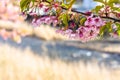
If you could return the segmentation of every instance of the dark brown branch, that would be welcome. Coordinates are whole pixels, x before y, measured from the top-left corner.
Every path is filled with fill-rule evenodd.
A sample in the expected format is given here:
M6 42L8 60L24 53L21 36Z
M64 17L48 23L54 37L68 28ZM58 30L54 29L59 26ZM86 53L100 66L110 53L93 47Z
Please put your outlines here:
M115 22L120 22L120 19L113 18L111 17L107 17L101 16L101 18L113 20Z
M90 16L89 15L83 12L78 11L74 9L73 9L70 11L77 13L79 13L86 16Z
M120 19L117 19L112 17L104 16L100 16L101 18L113 20L115 22L120 22ZM70 10L73 12L74 12L87 16L91 16L89 14L75 10L75 9ZM64 7L63 9L65 9ZM95 14L94 16L96 16ZM67 10L67 9L66 8L66 10Z
M101 18L113 20L115 22L120 22L120 19L117 19L112 17L104 16L100 16ZM79 13L86 16L88 16L90 15L83 12L77 11L73 9L70 11L74 12ZM94 16L96 16L95 14Z

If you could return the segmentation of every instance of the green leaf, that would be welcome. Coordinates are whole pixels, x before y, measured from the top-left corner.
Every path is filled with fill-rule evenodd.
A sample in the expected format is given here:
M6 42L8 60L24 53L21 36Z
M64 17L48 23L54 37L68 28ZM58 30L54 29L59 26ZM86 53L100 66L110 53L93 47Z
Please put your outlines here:
M100 32L99 35L102 36L104 35L106 25L105 25L100 28Z
M34 5L35 0L21 0L20 3L20 7L22 11L28 8L29 8L30 3L32 2Z
M63 23L65 27L66 30L68 27L68 25L69 15L65 13L64 13L59 16L59 21L60 19Z
M96 13L98 13L103 7L104 9L104 5L98 5L100 6L96 6L92 11Z
M68 9L68 6L70 6L64 3L62 3L61 6L67 9Z
M120 23L115 23L115 24L117 28L117 32L120 37Z
M117 28L117 32L120 37L120 23L115 23L115 24Z
M120 29L120 23L115 23L115 24L117 27L117 29Z
M74 4L76 0L71 0L71 2L69 4L69 8L71 8L73 4Z
M112 32L112 25L111 27L112 23L111 22L107 22L106 24L106 28L108 33Z
M35 0L32 0L32 2L35 2Z
M120 1L118 0L109 0L108 3L108 4L115 3L119 3Z
M80 19L80 24L83 25L84 25L84 24L86 20L86 18L84 17Z
M65 0L67 1L63 1L61 6L67 9L71 8L74 3L76 0ZM65 2L66 2L66 3L65 4Z
M120 8L118 7L112 7L110 8L114 11L120 12Z
M111 22L107 22L106 25L102 26L100 29L100 36L108 35L108 34L112 32L112 28L111 24L113 24Z
M117 30L118 35L120 36L120 30Z
M63 22L65 25L65 27L68 27L68 16L69 15L65 14L63 16Z
M109 7L114 7L115 2L116 3L120 3L120 0L109 0L107 3L107 5L111 6Z
M52 2L54 0L47 0L48 2Z

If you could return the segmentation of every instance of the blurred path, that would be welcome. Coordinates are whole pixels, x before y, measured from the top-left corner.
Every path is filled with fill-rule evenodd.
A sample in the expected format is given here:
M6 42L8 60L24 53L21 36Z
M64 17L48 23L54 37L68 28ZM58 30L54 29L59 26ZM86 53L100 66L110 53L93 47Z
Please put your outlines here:
M102 51L105 47L109 45L110 46L114 48L116 47L114 46L120 47L120 41L115 42L111 41L112 42L108 41L96 41L88 43L82 43L78 41L44 41L36 38L30 37L26 37L24 38L23 39L23 40L21 44L18 44L10 40L6 41L5 41L0 38L1 45L2 44L8 44L14 47L21 48L19 49L24 49L28 47L34 52L42 56L42 55L47 56L48 56L52 59L58 58L65 61L71 62L75 62L81 60L85 62L93 61L94 63L94 61L98 63L100 65L104 64L109 67L115 68L119 68L120 66L120 56L119 52L120 53L118 49L118 52L113 52L109 51L109 52Z

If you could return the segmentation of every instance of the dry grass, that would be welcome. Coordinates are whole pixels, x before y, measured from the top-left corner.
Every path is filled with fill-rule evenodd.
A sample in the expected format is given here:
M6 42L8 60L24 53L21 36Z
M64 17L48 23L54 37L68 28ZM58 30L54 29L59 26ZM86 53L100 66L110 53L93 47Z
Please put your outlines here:
M67 40L68 38L60 34L57 34L55 30L56 29L46 25L42 25L38 27L34 27L24 22L19 23L15 23L10 21L6 21L0 20L0 28L4 28L9 30L10 29L25 33L26 34L30 36L34 35L35 36L41 39L46 40Z
M34 28L34 32L35 36L36 36L41 39L48 40L68 40L68 38L67 37L57 33L56 32L55 28L53 28L49 26L45 25L42 25L39 27Z
M0 50L0 80L120 80L120 70L108 70L104 68L99 68L97 65L93 64L84 65L82 62L76 63L69 63L69 64L62 61L58 59L53 61L49 58L45 57L41 57L36 55L34 55L34 53L28 49L24 50L25 51L16 48L10 47L12 46L4 45L0 44L1 45Z

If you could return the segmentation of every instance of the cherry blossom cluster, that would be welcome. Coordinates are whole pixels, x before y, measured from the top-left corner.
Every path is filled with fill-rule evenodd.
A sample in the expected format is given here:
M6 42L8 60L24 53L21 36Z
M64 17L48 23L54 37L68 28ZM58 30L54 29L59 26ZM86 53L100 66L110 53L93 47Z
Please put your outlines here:
M118 11L120 6L119 5L115 5L114 9L115 7L115 10L112 10L110 6L106 6L98 11L99 15L101 16L105 16L119 19L120 17L120 12Z
M57 3L52 5L52 7L49 6L49 5L42 3L40 3L40 4L34 7L33 7L26 12L28 14L33 17L34 17L31 23L32 23L33 26L38 26L42 24L45 24L55 26L59 23L58 22L57 16L52 15L56 12L57 8L58 10L59 4Z
M31 15L32 16L47 15L49 11L49 7L48 7L45 5L41 3L42 4L40 4L37 6L30 9L29 10L28 12L27 10L27 14Z
M38 26L42 24L53 25L51 26L56 26L58 22L58 18L57 20L56 16L43 16L45 17L41 17L37 19L35 18L33 19L32 24L34 26Z
M20 16L20 12L21 14L20 9L16 2L21 1L19 0L15 1L17 0L0 0L0 9L1 7L0 12L0 19L1 21L14 23L17 24L15 23L20 23L24 21L24 17L22 16ZM23 36L28 35L24 33L23 30L18 30L20 31L16 30L12 29L14 30L6 30L6 29L1 27L0 32L0 36L5 40L9 39L9 38L18 43L22 42L21 41L21 36Z
M24 19L21 15L20 17L20 12L19 7L13 4L11 0L0 0L0 9L1 7L0 12L0 19L3 20L7 20L15 22L19 22L24 20Z
M38 4L35 6L29 9L26 13L32 16L39 16L44 15L48 15L52 14L56 12L56 10L59 10L57 9L62 10L60 8L62 7L59 7L59 3L57 3L49 5L43 2L39 3L41 4Z
M30 15L31 18L32 16L32 21L29 23L32 23L33 26L38 26L42 24L52 25L53 26L57 26L57 30L58 29L56 32L66 36L72 39L77 39L83 41L81 42L85 42L91 40L92 40L98 37L101 37L107 34L108 35L112 35L110 36L117 37L119 34L120 36L120 23L119 25L120 20L119 19L120 15L119 11L119 7L115 7L114 4L115 6L116 1L112 0L114 1L107 0L109 1L101 0L103 1L95 0L96 1L101 3L104 5L99 5L97 6L92 10L88 12L81 12L77 11L74 9L72 9L72 6L74 2L74 0L68 0L67 2L61 1L47 1L49 0L40 1L36 0L35 2L34 0L29 2L29 5L24 6L24 4L21 4L21 8L24 14ZM23 0L20 2L24 3L28 1L27 0ZM34 2L34 4L32 5L30 4ZM23 8L26 7L25 9ZM117 28L114 28L115 27Z
M85 20L84 25L76 25L76 23L74 21L70 22L67 29L64 28L56 31L56 32L64 35L72 39L79 39L84 42L88 41L95 38L99 35L100 30L100 26L101 28L105 23L105 21L104 21L99 17L96 16L95 18L92 14L91 16L86 16L86 22ZM32 8L27 12L28 14L34 17L34 19L32 21L32 25L34 26L38 26L42 24L52 25L51 24L53 25L51 26L56 26L56 25L61 23L62 25L62 20L59 20L57 16L55 16L51 15L51 11L53 13L54 11L55 13L57 9L61 9L59 8L59 4L57 3L53 4L52 7L52 8L48 6L43 3L40 3L39 5ZM77 28L75 27L78 26ZM89 14L91 14L90 12Z
M81 24L77 30L76 28L76 31L71 30L73 29L61 30L57 30L57 33L59 33L67 36L72 39L79 39L83 42L89 41L96 38L99 34L100 30L101 27L105 25L105 21L104 21L99 17L88 16L86 21L85 21L84 25L81 26Z
M68 28L65 30L64 28L56 31L56 32L64 35L72 39L79 39L83 42L85 42L91 40L95 38L99 35L100 30L100 26L101 28L105 23L105 21L104 21L99 17L96 16L95 18L92 14L91 16L86 16L86 22L85 20L84 25L78 25L80 26L76 29L75 30L76 23L74 21L70 22ZM51 26L55 26L60 23L61 23L62 20L57 20L59 19L55 16L49 15L49 14L54 8L55 11L58 7L58 5L57 4L53 5L56 7L53 7L53 9L48 9L50 8L45 5L41 3L42 4L38 4L40 5L36 7L31 9L28 13L32 16L34 16L34 19L32 21L32 25L34 26L38 26L42 24L52 25L51 24L53 25ZM44 15L39 17L38 17L39 15Z

